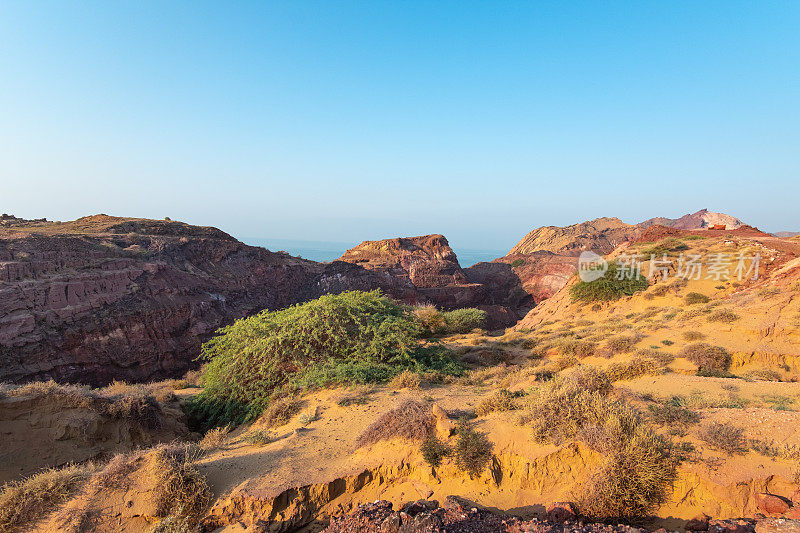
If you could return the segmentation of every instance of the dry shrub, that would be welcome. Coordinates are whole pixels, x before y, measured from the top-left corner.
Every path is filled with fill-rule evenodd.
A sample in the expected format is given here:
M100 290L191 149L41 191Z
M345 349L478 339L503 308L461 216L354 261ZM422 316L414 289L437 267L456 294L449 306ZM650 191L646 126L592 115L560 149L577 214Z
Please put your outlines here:
M6 533L19 530L24 526L39 519L76 493L86 481L94 470L93 465L72 465L57 469L50 469L19 481L10 482L0 489L0 532Z
M229 425L224 427L220 427L214 428L208 431L199 442L198 445L201 450L208 452L222 447L226 445L228 441L231 428Z
M133 422L146 429L151 430L160 429L162 411L158 400L152 396L153 390L149 385L129 385L123 382L115 381L105 388L93 390L84 386L59 384L52 380L45 382L33 382L22 386L6 385L3 390L7 396L36 396L44 401L60 403L61 407L82 408L89 409L115 420L124 420Z
M608 376L604 371L592 366L579 365L562 374L557 378L557 382L563 386L568 387L573 387L595 393L608 394L614 389Z
M647 426L623 416L615 415L607 418L605 431L612 446L609 450L602 466L590 479L581 497L580 509L582 514L593 519L608 520L616 518L627 519L646 516L666 501L677 475L677 469L680 459L670 443Z
M404 370L395 376L388 384L391 389L396 390L407 388L416 389L420 388L422 381L421 376L417 373L412 372L408 370Z
M446 329L447 324L443 315L434 305L429 304L417 307L413 311L414 317L419 324L431 334L436 334L444 332Z
M596 343L583 340L569 339L560 344L559 349L563 355L571 355L581 359L587 357L594 355L598 345Z
M262 429L252 429L243 436L242 440L249 445L262 446L269 444L275 440L272 434L268 430Z
M708 318L708 322L717 322L730 323L740 319L739 315L729 310L722 309L711 314Z
M696 292L690 292L684 296L684 301L687 305L691 305L703 303L708 303L710 300L710 298L700 293Z
M780 373L774 370L768 369L753 369L744 374L743 378L750 380L773 381L781 381L782 377Z
M266 411L261 415L260 420L269 427L278 427L284 425L290 421L294 416L301 411L302 403L290 397L272 399Z
M158 516L166 517L171 516L185 518L191 525L196 525L200 518L211 497L211 492L205 478L193 463L197 458L191 446L185 445L163 445L155 448L151 453L150 468L149 473L152 477L153 485L156 489L152 496L159 512Z
M457 439L453 450L456 466L463 471L467 472L471 477L478 477L485 468L492 456L492 444L484 434L478 432L473 428L465 424L460 424L457 429Z
M640 339L636 336L616 336L608 339L606 342L606 347L614 354L628 352L632 351L636 343L638 343Z
M475 412L479 416L483 416L492 412L499 412L519 409L515 399L518 398L523 394L515 392L512 392L506 389L501 389L491 396L485 399L480 403Z
M356 441L356 446L360 447L372 444L384 440L396 437L409 440L422 441L430 436L435 426L435 420L429 405L412 400L407 400L396 408L385 413L363 431Z
M713 423L699 431L699 437L715 449L725 452L731 455L745 453L748 448L744 433L742 428L727 425L719 423Z
M670 364L674 361L674 355L657 349L646 348L637 350L637 355L651 359L656 362L663 367Z
M580 363L575 356L569 355L562 355L551 362L551 369L555 372L559 372L572 367Z
M533 426L533 437L540 442L549 441L555 444L580 438L587 446L605 455L603 466L592 477L581 499L581 513L596 519L625 518L645 515L665 501L676 475L678 460L669 441L660 436L645 422L634 408L607 394L582 387L582 378L575 376L556 380L542 388L532 401L527 421ZM609 389L608 384L600 390Z
M685 341L697 341L706 337L703 333L696 331L683 331L682 335Z
M717 346L712 346L706 343L695 343L685 347L680 354L698 366L701 372L727 371L731 363L731 356L724 348Z
M682 397L674 396L669 399L662 404L649 405L648 407L651 420L658 425L681 429L699 422L700 418L698 414L694 411L685 407L685 402Z
M107 497L110 492L129 492L134 480L148 488L147 495L142 494L137 497L147 498L154 504L156 518L169 518L168 522L185 524L187 532L195 530L204 511L210 501L211 493L205 478L195 466L195 461L203 454L194 444L162 444L150 449L115 456L102 471L93 476L84 491L84 499L90 501L88 505L75 507L71 504L59 511L62 520L73 530L83 530L95 514L107 510L93 508L92 503Z
M611 381L630 380L645 375L655 375L660 373L660 367L656 362L651 359L636 356L632 360L625 362L613 363L606 368L606 373Z

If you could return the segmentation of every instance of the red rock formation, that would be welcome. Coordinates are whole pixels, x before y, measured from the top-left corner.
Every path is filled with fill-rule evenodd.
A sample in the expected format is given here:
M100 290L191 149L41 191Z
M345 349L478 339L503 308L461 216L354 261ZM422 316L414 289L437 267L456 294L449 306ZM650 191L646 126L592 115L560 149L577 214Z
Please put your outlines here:
M438 306L449 309L476 305L485 299L483 287L468 280L446 238L441 235L428 235L419 237L399 238L376 241L366 241L347 251L337 260L358 265L366 269L387 274L403 283L407 280L417 291L420 297L408 303L433 303Z

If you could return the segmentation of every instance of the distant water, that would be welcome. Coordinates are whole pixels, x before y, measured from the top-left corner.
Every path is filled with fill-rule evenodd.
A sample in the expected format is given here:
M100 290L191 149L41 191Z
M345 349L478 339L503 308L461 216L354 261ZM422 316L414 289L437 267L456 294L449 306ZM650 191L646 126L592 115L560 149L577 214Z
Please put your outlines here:
M355 246L359 243L281 239L259 239L255 238L249 239L245 238L241 240L250 245L264 247L271 251L285 251L292 255L320 262L329 262L339 258L345 251ZM505 255L505 251L454 248L454 250L462 267L468 267L480 262L487 262Z

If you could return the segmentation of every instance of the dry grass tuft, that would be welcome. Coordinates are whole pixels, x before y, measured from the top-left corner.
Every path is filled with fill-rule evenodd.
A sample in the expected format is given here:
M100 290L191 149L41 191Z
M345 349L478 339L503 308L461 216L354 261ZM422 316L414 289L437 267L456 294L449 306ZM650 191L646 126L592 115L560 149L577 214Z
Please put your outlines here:
M198 447L205 452L208 452L225 446L228 442L229 438L229 434L231 430L231 426L226 426L224 427L219 427L209 430L198 443Z
M250 429L242 438L243 442L251 445L262 446L269 444L275 440L274 437L270 431L263 429Z
M300 412L302 406L301 402L289 397L273 399L264 413L259 419L268 427L278 427L286 424L296 415Z
M682 335L685 341L696 341L704 339L705 335L703 333L696 331L683 331Z
M501 389L491 396L485 399L480 403L475 412L479 416L483 416L492 412L497 412L515 410L519 408L516 402L516 398L518 398L523 394L512 392L506 389Z
M724 348L717 346L712 346L706 343L694 343L684 348L681 352L681 356L686 358L698 366L700 372L723 372L729 369L731 362L731 356Z
M694 292L690 292L684 296L684 302L688 305L692 305L704 303L708 303L711 299L709 297L700 293Z
M408 370L404 370L395 376L388 384L392 390L400 390L405 388L416 389L420 388L423 381L421 376L417 373Z
M748 448L744 433L742 428L727 425L719 423L713 423L702 429L699 433L700 438L714 448L732 455L745 453Z
M435 426L435 420L429 405L412 400L407 400L397 407L385 413L369 426L364 431L356 440L356 446L360 447L396 437L410 440L423 441L430 436Z
M22 480L5 484L0 491L0 532L5 533L19 530L24 526L39 519L76 493L88 479L94 469L94 465L72 465L57 469L50 469Z
M623 362L613 363L606 368L606 373L611 381L630 380L645 375L655 375L660 374L660 366L652 359L637 356L629 361Z
M606 347L614 354L629 352L633 350L635 345L641 340L636 336L616 336L608 339L606 342Z
M740 316L733 312L724 308L709 315L707 320L710 322L716 322L731 323L740 319Z

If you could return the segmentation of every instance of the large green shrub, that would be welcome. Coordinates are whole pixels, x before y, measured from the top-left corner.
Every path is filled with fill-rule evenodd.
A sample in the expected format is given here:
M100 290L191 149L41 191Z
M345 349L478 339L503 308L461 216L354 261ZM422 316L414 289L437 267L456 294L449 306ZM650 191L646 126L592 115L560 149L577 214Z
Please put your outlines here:
M467 333L477 328L485 328L487 320L487 312L474 308L464 308L451 311L442 312L446 326L447 333Z
M580 281L571 288L571 296L574 301L592 302L599 301L612 301L647 289L648 285L647 279L639 274L628 277L628 272L621 271L618 263L608 263L608 270L602 278L590 282Z
M189 404L190 415L211 425L241 421L258 415L268 404L272 395L282 389L325 385L330 383L386 381L405 368L423 371L435 370L457 373L460 369L440 346L421 346L420 337L422 330L408 309L375 291L369 292L352 291L334 295L326 295L312 301L277 311L265 311L220 329L217 335L203 345L201 357L208 361L204 374L204 392Z

